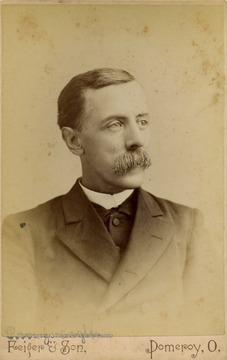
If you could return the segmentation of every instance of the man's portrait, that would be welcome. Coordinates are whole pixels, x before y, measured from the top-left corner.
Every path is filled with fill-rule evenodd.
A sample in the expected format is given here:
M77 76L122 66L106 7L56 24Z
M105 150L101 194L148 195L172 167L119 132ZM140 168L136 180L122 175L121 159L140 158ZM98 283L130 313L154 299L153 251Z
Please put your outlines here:
M222 156L222 125L223 97L221 10L220 6L190 6L186 7L138 6L66 5L51 9L50 18L45 15L46 5L36 6L6 6L3 10L3 23L5 30L3 53L3 86L6 94L3 98L3 130L5 154L3 161L3 204L2 251L2 332L5 336L9 328L14 334L27 333L67 334L84 330L117 336L178 335L201 335L222 334L224 329L223 255ZM17 65L11 53L13 45L16 49ZM59 22L66 25L62 30L58 26Z

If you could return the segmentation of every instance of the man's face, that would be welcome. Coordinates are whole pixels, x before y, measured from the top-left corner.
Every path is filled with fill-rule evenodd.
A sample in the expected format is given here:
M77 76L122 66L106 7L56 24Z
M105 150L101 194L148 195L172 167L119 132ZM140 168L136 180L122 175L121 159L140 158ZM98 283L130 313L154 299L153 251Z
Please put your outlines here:
M144 175L144 167L148 167L151 164L149 158L145 156L142 148L147 145L149 138L149 117L144 92L136 81L132 81L127 83L109 86L95 90L88 89L85 94L86 104L86 114L79 137L84 152L81 156L82 168L82 181L83 185L95 191L113 194L126 189L135 188L139 187L142 183Z

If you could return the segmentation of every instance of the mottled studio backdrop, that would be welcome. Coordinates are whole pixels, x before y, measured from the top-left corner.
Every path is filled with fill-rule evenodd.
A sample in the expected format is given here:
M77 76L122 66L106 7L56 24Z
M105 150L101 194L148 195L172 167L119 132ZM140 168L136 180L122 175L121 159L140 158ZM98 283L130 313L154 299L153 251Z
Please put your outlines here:
M217 237L222 234L223 210L223 14L223 6L209 5L70 5L63 4L12 5L2 5L3 17L3 99L2 103L3 123L3 185L3 216L32 207L57 195L67 192L81 173L79 158L71 154L64 144L57 126L57 98L64 85L76 74L98 67L116 67L125 69L134 74L146 92L152 120L150 149L153 165L147 172L144 188L156 195L188 205L198 207L204 211L207 224L212 224L212 231Z

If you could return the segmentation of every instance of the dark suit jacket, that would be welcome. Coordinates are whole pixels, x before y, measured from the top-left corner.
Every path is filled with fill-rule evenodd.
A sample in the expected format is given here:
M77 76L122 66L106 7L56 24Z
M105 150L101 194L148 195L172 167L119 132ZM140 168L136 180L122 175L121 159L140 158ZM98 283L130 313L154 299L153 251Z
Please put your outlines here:
M197 210L157 198L140 188L138 192L138 202L135 220L130 239L126 249L122 255L111 239L109 234L102 221L77 183L67 194L53 199L31 210L10 216L5 221L3 235L3 336L10 332L55 333L86 332L93 331L118 335L156 335L207 334L221 331L221 313L215 311L213 292L220 292L213 281L216 274L211 260L214 254L203 231L200 214Z

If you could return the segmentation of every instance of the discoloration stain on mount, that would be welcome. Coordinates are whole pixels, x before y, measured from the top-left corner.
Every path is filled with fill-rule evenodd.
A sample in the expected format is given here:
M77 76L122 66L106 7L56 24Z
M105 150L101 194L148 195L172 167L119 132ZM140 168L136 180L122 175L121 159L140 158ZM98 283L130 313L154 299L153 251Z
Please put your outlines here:
M146 25L144 25L142 29L139 31L137 33L138 36L145 35L149 34L150 30L148 26Z
M205 300L204 298L199 298L197 302L198 307L199 306L203 305L203 304Z
M225 77L220 72L216 72L215 76L213 77L212 78L209 84L211 87L212 85L216 86L217 89L223 89L224 87L224 83Z
M195 56L194 54L193 59L197 56L201 56L202 60L200 67L202 75L209 76L211 77L211 80L209 84L210 86L215 85L217 89L223 89L224 83L224 77L220 70L220 64L218 60L214 61L210 58L205 46L201 44L200 44L194 40L192 40L192 45L195 50ZM219 52L219 49L215 45L214 50L215 51Z
M143 31L144 35L145 34L149 32L149 30L148 26L144 26Z
M209 60L204 60L201 65L202 73L204 75L212 75L211 82L210 81L209 85L214 85L218 88L216 89L223 89L224 83L224 77L220 72L216 71L216 72L214 71L219 68L219 64L216 62L212 62ZM211 73L214 72L216 73L214 75Z
M44 41L48 43L48 45L52 48L54 47L53 42L49 37L47 32L39 23L37 17L30 13L25 14L20 17L19 21L19 25L17 29L19 40L23 41L27 41L32 40L38 42Z
M34 16L30 14L25 14L27 15L23 15L20 21L20 26L17 30L21 40L31 37L34 39L39 40L43 37L43 32L39 27L37 22Z
M51 292L44 288L43 287L41 295L42 297L45 301L49 301L51 305L51 306L55 307L59 305L60 304L62 304L62 300L60 298L58 294L51 293Z
M212 100L212 105L216 105L219 101L221 95L218 93L217 93L213 95Z
M195 49L196 53L196 55L204 56L205 53L204 46L202 46L197 42L194 40L192 40L192 45Z
M53 71L53 67L47 64L47 65L44 66L44 72L48 74L49 74Z
M206 75L212 70L212 67L213 69L215 65L213 64L208 60L204 60L202 63L202 72L205 76Z
M195 23L198 24L202 31L207 33L210 34L212 32L211 27L207 19L203 18L202 14L199 12L198 12L195 19Z
M160 313L160 318L166 320L168 319L168 313L164 312L166 313L161 312L163 313Z

